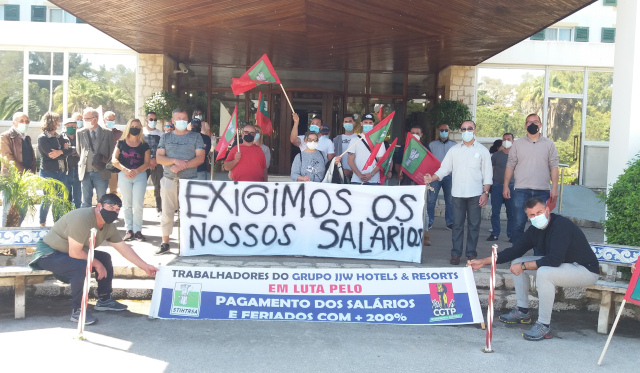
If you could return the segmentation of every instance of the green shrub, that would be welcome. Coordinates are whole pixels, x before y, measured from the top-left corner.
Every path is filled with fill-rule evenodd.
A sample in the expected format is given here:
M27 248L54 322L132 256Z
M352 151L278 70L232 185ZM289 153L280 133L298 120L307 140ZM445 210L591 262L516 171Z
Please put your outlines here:
M603 225L605 229L608 243L632 246L640 246L640 221L639 217L640 209L640 173L640 157L636 156L629 164L629 166L613 185L605 198L607 209L606 219Z
M461 102L456 100L440 100L432 109L428 111L428 119L430 124L436 128L442 124L448 124L451 130L459 129L462 123L467 120L471 120L472 116L468 106Z

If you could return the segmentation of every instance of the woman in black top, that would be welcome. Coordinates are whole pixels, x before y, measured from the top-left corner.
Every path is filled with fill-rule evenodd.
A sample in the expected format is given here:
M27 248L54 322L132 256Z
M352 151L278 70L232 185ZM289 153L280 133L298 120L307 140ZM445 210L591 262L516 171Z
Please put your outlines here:
M113 166L122 171L118 173L118 187L122 196L125 224L127 231L124 237L125 242L135 238L142 241L146 241L146 237L141 232L143 217L143 207L147 181L147 175L145 171L148 169L150 162L150 147L144 140L141 121L137 119L132 119L128 123L122 135L121 139L117 142L112 159Z
M60 124L60 117L57 113L51 112L46 112L41 120L41 128L43 132L38 138L38 151L41 161L39 175L46 178L54 178L66 185L66 170L67 166L66 161L67 156L71 154L71 150L67 141L60 135L56 132ZM46 220L50 206L44 203L40 206L40 212L39 221L42 228L46 225ZM54 211L54 222L58 220L61 216L58 212Z

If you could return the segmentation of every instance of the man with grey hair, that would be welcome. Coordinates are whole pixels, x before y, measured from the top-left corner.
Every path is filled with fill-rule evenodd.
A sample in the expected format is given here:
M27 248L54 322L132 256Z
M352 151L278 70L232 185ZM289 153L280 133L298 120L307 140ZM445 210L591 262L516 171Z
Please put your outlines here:
M105 127L112 132L114 144L119 141L121 137L123 132L115 127L115 120L116 116L113 111L106 111L104 114ZM118 174L113 172L109 181L109 193L117 194Z
M106 164L110 159L114 150L115 143L111 131L99 126L98 121L99 113L94 109L88 106L83 112L83 127L77 133L77 141L76 146L80 159L78 165L78 177L81 182L82 188L82 207L92 207L93 191L95 189L98 201L107 191L108 183L112 173L106 168Z
M36 157L31 142L31 138L26 133L29 127L30 119L24 112L16 112L13 116L13 124L11 128L0 135L0 155L13 163L20 173L26 170L36 174ZM3 194L3 203L2 226L5 226L6 217L9 209L7 196ZM27 207L19 208L20 218L18 224L20 226L26 215ZM2 174L8 172L2 164Z
M172 119L175 124L175 131L167 132L160 138L156 153L157 163L163 165L164 171L161 185L162 215L161 219L162 241L160 249L155 253L159 255L170 253L169 237L173 229L175 211L178 209L178 187L180 179L195 179L197 175L197 166L203 163L205 156L204 143L200 134L187 130L188 122L188 115L186 111L180 108L175 108L172 113Z

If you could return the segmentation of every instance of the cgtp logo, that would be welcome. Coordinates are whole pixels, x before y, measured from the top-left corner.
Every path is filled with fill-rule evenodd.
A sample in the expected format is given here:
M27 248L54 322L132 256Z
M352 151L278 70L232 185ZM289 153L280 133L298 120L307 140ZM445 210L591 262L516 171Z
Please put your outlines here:
M201 284L185 283L176 283L172 295L172 304L170 312L171 315L198 317L199 315L201 300Z
M429 283L432 306L433 316L429 321L433 322L460 318L464 315L457 313L455 306L455 296L452 287L452 283Z

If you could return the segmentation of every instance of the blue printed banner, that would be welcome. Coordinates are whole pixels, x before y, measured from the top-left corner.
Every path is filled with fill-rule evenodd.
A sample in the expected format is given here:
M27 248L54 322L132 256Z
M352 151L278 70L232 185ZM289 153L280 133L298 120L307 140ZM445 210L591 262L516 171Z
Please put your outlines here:
M346 270L257 268L179 267L170 266L161 268L157 275L152 300L150 317L168 319L262 320L295 321L346 322L417 325L431 324L442 325L480 323L483 319L471 268L413 268L377 270L369 269L352 269Z

